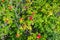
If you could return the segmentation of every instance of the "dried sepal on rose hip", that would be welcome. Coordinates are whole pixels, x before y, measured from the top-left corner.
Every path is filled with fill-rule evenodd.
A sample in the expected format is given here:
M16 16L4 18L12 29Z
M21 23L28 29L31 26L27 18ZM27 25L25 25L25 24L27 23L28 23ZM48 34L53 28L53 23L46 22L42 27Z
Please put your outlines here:
M24 9L28 9L30 7L28 6L24 6Z
M34 13L36 12L32 12L32 15L36 14Z
M3 19L4 23L9 24L11 24L13 22L11 18L3 17Z
M8 9L11 10L12 10L13 6L8 6Z
M20 18L20 21L24 20L22 19L24 18Z
M17 32L16 37L19 38L20 36L19 32L18 34Z
M4 22L8 23L9 21L9 19L5 19L7 20Z
M24 19L22 18L19 19L20 23L22 23Z
M43 36L40 35L40 32L37 36L37 39L39 39Z
M9 23L9 19L4 17L3 16L3 21L8 24Z
M2 0L3 3L5 0Z

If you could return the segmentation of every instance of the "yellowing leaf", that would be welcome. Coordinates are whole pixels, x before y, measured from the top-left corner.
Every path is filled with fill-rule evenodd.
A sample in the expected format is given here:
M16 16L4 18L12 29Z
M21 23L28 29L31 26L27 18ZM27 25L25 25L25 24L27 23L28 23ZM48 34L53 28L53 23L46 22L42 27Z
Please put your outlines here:
M32 27L30 26L26 27L30 30L32 30Z

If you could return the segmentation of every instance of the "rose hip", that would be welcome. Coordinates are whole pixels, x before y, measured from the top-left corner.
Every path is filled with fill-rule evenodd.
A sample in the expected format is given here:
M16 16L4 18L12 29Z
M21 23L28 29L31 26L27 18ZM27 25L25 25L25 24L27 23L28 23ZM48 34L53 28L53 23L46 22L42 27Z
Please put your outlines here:
M33 17L31 16L28 18L31 20L33 20Z
M20 36L20 34L17 33L16 36L18 39Z
M41 38L41 35L39 33L37 36L37 39Z

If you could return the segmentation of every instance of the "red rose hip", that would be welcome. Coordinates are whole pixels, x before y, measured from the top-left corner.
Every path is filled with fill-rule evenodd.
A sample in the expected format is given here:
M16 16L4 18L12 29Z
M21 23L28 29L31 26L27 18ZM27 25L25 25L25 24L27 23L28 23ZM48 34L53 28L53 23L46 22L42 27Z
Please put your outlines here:
M41 35L39 33L37 36L37 39L41 38Z
M33 17L31 16L28 18L31 20L33 20Z

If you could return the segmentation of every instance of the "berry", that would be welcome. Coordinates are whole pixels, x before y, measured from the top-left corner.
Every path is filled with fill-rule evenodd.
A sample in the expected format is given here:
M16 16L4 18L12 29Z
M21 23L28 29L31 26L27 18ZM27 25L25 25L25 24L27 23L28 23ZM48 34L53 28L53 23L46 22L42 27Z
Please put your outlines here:
M37 36L37 39L41 38L41 35L39 33Z
M31 16L30 15L29 20L33 20L33 17Z

